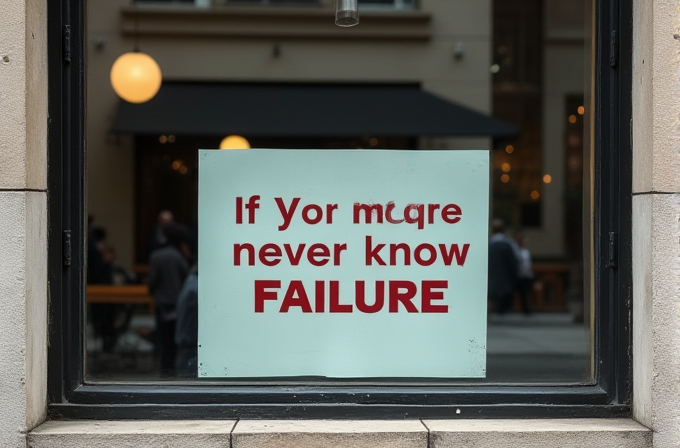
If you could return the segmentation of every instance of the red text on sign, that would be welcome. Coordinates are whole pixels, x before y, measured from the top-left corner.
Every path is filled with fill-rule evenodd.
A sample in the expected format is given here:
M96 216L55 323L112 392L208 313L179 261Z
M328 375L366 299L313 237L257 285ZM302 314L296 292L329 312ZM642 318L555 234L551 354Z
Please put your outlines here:
M448 313L448 305L433 302L442 301L444 292L448 287L448 280L424 280L419 284L406 280L375 281L375 293L370 302L365 293L365 281L360 280L354 281L354 298L344 302L341 301L339 281L314 281L314 307L310 299L310 295L301 280L293 280L288 283L278 309L278 313L287 313L292 309L299 308L302 313L353 313L355 309L361 313L371 314L379 312L383 309L387 299L389 313L398 313L404 311L408 313ZM256 313L264 313L266 301L279 302L279 292L282 288L282 282L278 280L255 280L254 285L254 308ZM387 289L388 295L384 296Z
M415 264L422 266L430 266L435 263L438 258L441 258L442 263L447 266L451 266L454 262L459 266L464 266L468 253L470 245L467 243L462 245L454 244L440 244L436 247L429 243L422 243L413 248L409 245L405 243L392 243L388 245L384 243L374 244L371 235L365 237L365 263L367 266L376 265L386 266L388 261L390 266L395 266L400 258L403 266L410 266L412 263L412 257ZM388 254L384 255L381 250L389 245ZM386 256L390 258L382 258Z
M333 211L338 209L338 204L325 204L325 215L323 208L316 204L309 204L302 207L301 214L302 219L306 224L313 225L320 223L325 217L325 224L332 224L333 220ZM278 231L285 231L290 225L301 198L297 197L293 198L289 206L286 205L282 198L274 198L283 220L282 224L278 226Z
M254 195L249 198L247 204L246 202L245 207L248 211L248 224L255 224L255 210L259 208L260 195ZM236 224L243 224L243 210L244 206L242 197L236 197L236 207L235 211L236 219Z
M370 224L373 222L373 214L377 223L382 224L384 221L391 224L399 224L405 222L409 224L417 224L417 229L423 229L426 224L435 224L435 216L440 216L442 221L449 224L456 224L461 220L462 212L459 206L455 204L447 204L442 209L440 204L407 204L401 213L395 213L396 206L393 201L389 201L384 208L382 204L372 204L354 203L353 208L353 224L360 224L363 214L363 223Z
M298 266L305 252L307 261L314 266L323 266L332 261L332 266L339 266L341 259L341 253L347 249L347 244L333 244L333 251L328 245L321 243L315 243L308 246L304 243L298 244L290 244L286 243L281 245L274 243L267 243L261 246L257 251L253 245L249 243L235 243L233 246L233 260L234 266L241 266L242 262L242 258L244 251L247 258L246 264L253 267L256 263L256 252L257 252L257 258L262 265L267 266L277 266L283 259L287 259L291 266Z

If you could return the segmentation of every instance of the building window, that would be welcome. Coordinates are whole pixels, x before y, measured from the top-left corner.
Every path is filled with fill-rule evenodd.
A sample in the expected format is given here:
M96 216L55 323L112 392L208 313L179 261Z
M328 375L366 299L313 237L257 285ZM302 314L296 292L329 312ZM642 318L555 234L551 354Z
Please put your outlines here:
M359 5L366 8L378 8L401 9L414 9L414 0L359 0Z
M85 117L83 80L77 68L52 55L51 87L66 96L52 96L50 117L54 117L50 170L52 199L51 284L53 301L50 353L52 411L68 417L91 416L93 404L110 404L108 418L135 418L186 412L174 404L199 406L198 417L217 407L234 417L372 416L366 404L388 416L448 416L457 407L487 416L538 415L550 408L555 416L620 416L629 414L628 313L626 296L630 282L628 193L630 154L624 151L629 133L629 81L616 68L630 65L624 50L614 66L599 48L609 49L609 35L616 28L623 48L630 30L610 21L610 4L597 3L597 34L589 36L590 22L578 21L580 35L557 7L530 0L494 3L491 29L464 23L465 7L451 28L468 26L477 39L452 43L448 36L433 34L431 43L377 42L305 39L279 40L273 45L261 38L192 38L170 45L167 36L142 36L142 46L160 62L168 84L185 87L210 82L233 86L268 85L294 87L347 84L386 90L393 84L405 85L515 124L521 131L519 138L486 134L429 135L427 129L387 134L362 132L320 136L311 128L294 135L267 135L264 114L255 114L251 134L243 133L253 147L433 150L478 147L491 151L493 212L530 240L525 243L533 252L536 281L503 312L492 302L488 319L488 378L477 380L453 378L348 379L334 378L239 379L206 383L193 376L181 377L159 363L160 347L168 342L159 342L158 306L146 288L157 219L169 211L190 230L196 223L197 148L216 148L224 136L201 128L149 129L119 135L112 124L119 106L105 79L111 54L118 52L119 30L115 31L106 50L86 47L82 2L72 0L69 11L50 6L50 45L61 46L61 24L70 23L76 60L87 52L88 77L87 121ZM96 8L88 9L91 36L113 31ZM362 1L362 4L409 9L413 1ZM579 77L557 81L548 74L563 73L581 63ZM180 111L199 101L192 98L167 105ZM438 62L428 69L420 58L426 53ZM630 4L615 12L627 23ZM317 62L332 52L332 68ZM351 70L349 55L362 57ZM105 274L92 262L107 262ZM290 393L291 387L304 386L302 394ZM466 58L478 50L481 62ZM248 100L237 106L248 115ZM178 48L184 53L181 65L176 58ZM432 81L435 71L444 81ZM301 403L315 403L313 411ZM282 404L293 411L281 413ZM581 12L590 10L585 0Z
M216 4L235 4L280 5L313 4L318 4L322 0L216 0ZM359 0L360 5L367 8L412 9L414 4L413 0ZM165 4L182 3L189 3L202 4L206 1L198 0L135 0L135 3L141 4L148 3L161 3Z
M197 5L201 4L201 0L135 0L135 3L140 5L147 4L197 4Z
M291 5L316 4L320 2L320 0L215 0L214 4L235 4L280 5ZM213 0L135 0L135 3L140 4L194 4L197 6L202 6L207 7L213 4Z
M225 0L221 3L228 4L235 4L233 5L242 4L265 5L292 5L319 4L321 0Z

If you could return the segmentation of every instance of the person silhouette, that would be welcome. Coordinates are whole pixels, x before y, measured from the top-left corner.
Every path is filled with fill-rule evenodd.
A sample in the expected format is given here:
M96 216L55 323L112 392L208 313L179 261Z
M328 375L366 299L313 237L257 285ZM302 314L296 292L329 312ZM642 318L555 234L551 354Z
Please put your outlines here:
M149 263L149 275L148 284L149 290L154 299L156 314L156 333L157 347L160 357L161 376L174 376L176 349L175 339L176 307L178 296L189 271L189 265L183 253L186 249L187 241L186 232L179 224L171 223L164 227L164 234L166 241L164 246L152 252Z
M513 302L513 295L517 281L518 275L518 257L513 242L505 233L505 222L501 219L494 219L492 222L492 235L489 241L488 274L488 299L490 304L497 313L503 314L511 309Z
M534 276L532 266L531 254L528 248L525 246L526 238L522 230L517 230L514 235L514 239L516 244L516 252L518 256L518 272L517 289L519 294L522 311L525 315L530 315L531 311L529 305L529 298L534 281Z

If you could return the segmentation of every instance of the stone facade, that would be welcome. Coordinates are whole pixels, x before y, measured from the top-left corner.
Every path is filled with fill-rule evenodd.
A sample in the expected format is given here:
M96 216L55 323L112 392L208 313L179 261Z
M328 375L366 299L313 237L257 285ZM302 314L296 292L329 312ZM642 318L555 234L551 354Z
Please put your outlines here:
M46 190L47 118L47 60L46 2L36 1L10 0L3 3L0 31L0 138L0 360L0 446L17 447L26 445L26 432L43 421L46 413L47 377L47 194Z

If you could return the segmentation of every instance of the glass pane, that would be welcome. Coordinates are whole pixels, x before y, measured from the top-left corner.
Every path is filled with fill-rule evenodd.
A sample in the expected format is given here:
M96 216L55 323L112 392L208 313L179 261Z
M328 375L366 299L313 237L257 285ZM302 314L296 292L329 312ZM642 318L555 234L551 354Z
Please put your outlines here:
M583 384L592 382L592 164L592 5L590 0L430 0L359 0L361 7L384 6L391 10L417 8L432 17L430 23L412 14L393 20L394 11L374 9L370 15L385 14L384 20L362 22L352 31L333 26L335 1L199 1L194 12L140 9L128 0L88 0L87 103L88 232L86 374L88 381L208 381L196 379L196 268L198 241L198 149L218 149L229 133L241 136L229 143L253 148L442 151L481 149L490 153L489 264L489 286L485 378L357 378L349 380L329 377L239 378L235 382L282 382L437 383ZM449 107L459 107L466 116L481 120L482 127L470 133L469 125L450 120L450 133L431 130L426 109L413 111L414 129L391 126L387 115L370 117L364 130L351 131L351 113L342 102L315 103L314 89L376 93L432 95ZM132 104L120 99L111 85L110 71L117 58L137 47L158 62L164 81L158 94L147 102ZM276 15L261 5L279 3L317 3ZM493 117L519 129L515 136L499 135L485 117ZM499 267L500 246L512 249L516 272ZM271 110L290 110L286 127L267 119ZM296 122L304 108L317 108L307 123ZM287 94L299 88L288 103L269 93ZM213 124L223 119L225 132ZM353 31L368 36L356 40ZM221 105L214 102L228 91Z

